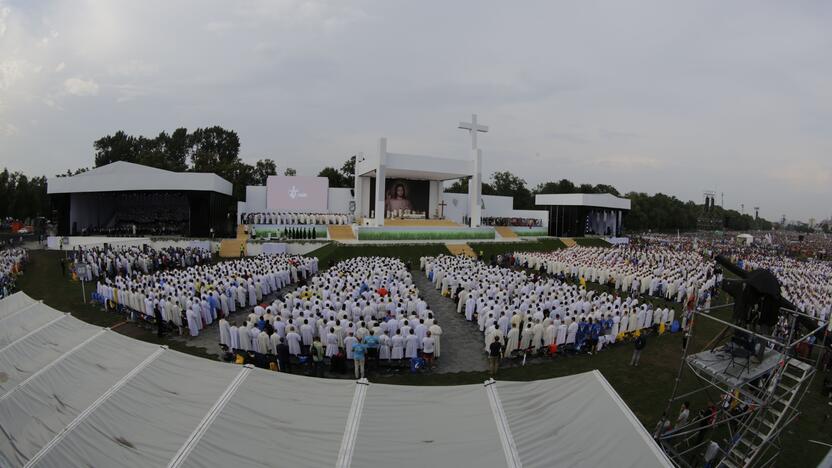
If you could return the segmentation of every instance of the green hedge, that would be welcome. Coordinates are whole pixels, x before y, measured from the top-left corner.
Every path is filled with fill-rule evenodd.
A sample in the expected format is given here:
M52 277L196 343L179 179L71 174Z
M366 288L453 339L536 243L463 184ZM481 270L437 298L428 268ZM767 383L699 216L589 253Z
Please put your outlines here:
M494 231L444 231L440 230L436 231L365 231L359 230L358 237L359 240L454 240L477 239L494 239Z
M419 258L423 256L437 256L441 254L450 254L445 244L401 244L379 245L350 245L331 243L323 247L308 253L307 256L318 257L319 265L322 270L339 261L355 257L368 256L395 257L411 264L414 269L419 267Z

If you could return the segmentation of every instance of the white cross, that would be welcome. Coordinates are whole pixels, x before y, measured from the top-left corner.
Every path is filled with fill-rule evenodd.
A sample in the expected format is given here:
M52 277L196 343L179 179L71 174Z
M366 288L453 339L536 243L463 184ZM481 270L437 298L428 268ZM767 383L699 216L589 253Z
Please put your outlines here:
M458 128L468 130L471 136L472 142L472 149L477 149L477 132L488 132L488 127L483 125L478 125L477 120L477 115L473 113L472 117L471 122L460 122Z

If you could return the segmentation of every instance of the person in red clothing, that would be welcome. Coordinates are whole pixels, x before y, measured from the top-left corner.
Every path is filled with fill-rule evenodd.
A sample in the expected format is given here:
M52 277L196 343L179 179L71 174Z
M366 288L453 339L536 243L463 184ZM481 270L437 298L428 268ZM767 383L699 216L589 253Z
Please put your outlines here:
M388 293L388 290L382 286L382 287L377 290L377 293L382 297L386 297Z

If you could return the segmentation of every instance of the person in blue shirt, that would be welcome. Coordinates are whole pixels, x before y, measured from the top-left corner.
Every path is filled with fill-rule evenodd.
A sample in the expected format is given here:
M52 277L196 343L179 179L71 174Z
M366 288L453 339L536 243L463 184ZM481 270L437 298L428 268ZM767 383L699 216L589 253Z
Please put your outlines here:
M361 339L357 339L355 343L352 346L353 359L354 363L355 375L356 379L365 378L365 355L367 348Z
M259 330L263 331L265 328L265 324L266 326L265 320L261 317L260 317L256 324L256 326Z
M594 321L591 317L589 320L589 347L588 351L591 355L593 351L597 346L598 340L601 330L601 326L599 321Z
M367 357L377 364L378 360L379 339L374 335L374 331L370 330L368 336L363 339L364 343L367 348Z
M585 318L581 318L581 320L578 325L578 329L576 333L575 343L575 347L578 352L581 351L585 340L588 334L588 325L585 320Z

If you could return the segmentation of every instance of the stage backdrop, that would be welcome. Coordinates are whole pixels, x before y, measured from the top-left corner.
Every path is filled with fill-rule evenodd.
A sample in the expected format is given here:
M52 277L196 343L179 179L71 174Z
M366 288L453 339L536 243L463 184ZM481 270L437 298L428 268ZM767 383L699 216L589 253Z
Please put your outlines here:
M399 209L424 212L426 218L430 216L428 208L429 202L429 181L423 180L410 180L406 179L386 178L386 186L385 203L388 211ZM375 178L371 178L370 187L370 210L375 210Z
M267 180L267 209L270 211L313 212L327 213L328 179L324 177L292 176L269 176Z

